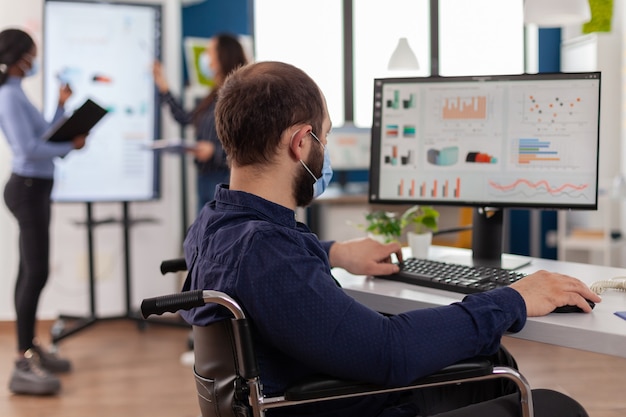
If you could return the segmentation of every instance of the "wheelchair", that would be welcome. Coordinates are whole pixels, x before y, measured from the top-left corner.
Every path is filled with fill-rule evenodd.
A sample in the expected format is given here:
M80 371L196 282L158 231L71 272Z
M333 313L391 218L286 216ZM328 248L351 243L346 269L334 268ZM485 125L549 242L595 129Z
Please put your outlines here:
M231 312L232 318L213 323L207 326L193 326L195 362L193 372L195 379L198 399L202 417L263 417L268 410L316 402L402 391L438 386L504 378L514 382L519 390L519 404L522 417L533 417L533 407L531 389L525 377L518 371L510 367L494 366L486 359L474 359L454 364L405 386L382 386L356 381L348 381L328 376L318 375L289 387L281 396L264 396L259 367L256 361L254 346L249 322L239 304L227 294L212 290L195 290L145 299L141 303L142 316L147 319L150 315L189 309L211 303L215 303L225 307ZM177 260L176 270L184 269L184 261ZM166 272L172 272L166 267Z

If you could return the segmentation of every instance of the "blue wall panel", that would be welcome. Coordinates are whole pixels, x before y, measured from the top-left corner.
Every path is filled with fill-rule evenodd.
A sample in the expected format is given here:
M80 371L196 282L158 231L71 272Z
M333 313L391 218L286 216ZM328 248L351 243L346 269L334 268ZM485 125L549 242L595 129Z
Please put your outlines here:
M546 28L544 29L539 29L538 50L538 70L540 73L549 72L560 72L560 55L561 33L561 28Z
M183 7L182 13L183 27L183 37L191 36L196 37L210 37L219 32L230 32L248 35L252 33L252 4L251 0L207 0L196 5Z

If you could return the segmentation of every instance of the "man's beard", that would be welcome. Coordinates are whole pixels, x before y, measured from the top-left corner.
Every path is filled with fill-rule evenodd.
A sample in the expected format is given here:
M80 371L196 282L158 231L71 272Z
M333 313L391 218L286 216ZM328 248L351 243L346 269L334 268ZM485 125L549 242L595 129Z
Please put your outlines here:
M306 207L313 201L313 185L315 182L310 173L302 166L300 174L295 178L293 192L297 207ZM321 149L321 146L316 146L309 157L309 161L304 161L311 171L319 178L321 176L324 160L324 155Z

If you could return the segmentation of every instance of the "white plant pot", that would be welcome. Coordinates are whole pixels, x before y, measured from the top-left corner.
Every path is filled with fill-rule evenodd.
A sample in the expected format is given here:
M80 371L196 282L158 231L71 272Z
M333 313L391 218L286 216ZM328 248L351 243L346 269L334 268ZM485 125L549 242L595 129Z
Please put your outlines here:
M432 243L433 234L430 232L420 234L413 232L407 232L407 237L409 246L412 252L412 256L416 258L424 259L428 257L429 249Z

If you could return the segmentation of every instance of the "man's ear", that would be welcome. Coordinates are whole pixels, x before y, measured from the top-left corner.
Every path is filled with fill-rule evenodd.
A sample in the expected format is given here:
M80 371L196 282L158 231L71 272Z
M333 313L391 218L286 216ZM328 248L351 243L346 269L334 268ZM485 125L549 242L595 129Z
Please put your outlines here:
M302 125L300 126L294 126L294 130L291 136L289 144L290 150L295 159L299 161L299 160L303 159L302 154L303 149L305 145L305 138L311 130L313 126L307 125Z

